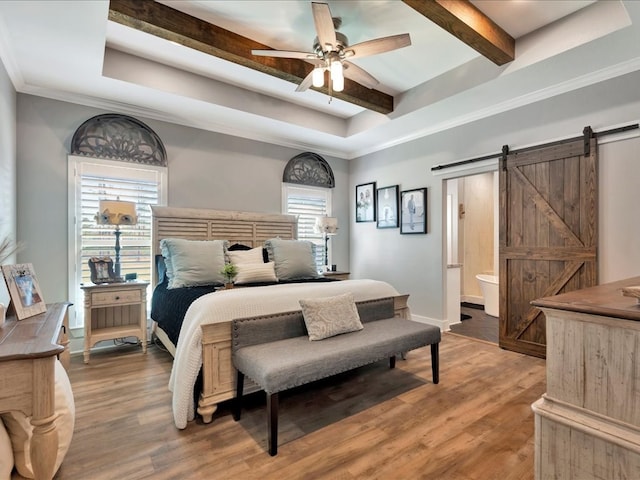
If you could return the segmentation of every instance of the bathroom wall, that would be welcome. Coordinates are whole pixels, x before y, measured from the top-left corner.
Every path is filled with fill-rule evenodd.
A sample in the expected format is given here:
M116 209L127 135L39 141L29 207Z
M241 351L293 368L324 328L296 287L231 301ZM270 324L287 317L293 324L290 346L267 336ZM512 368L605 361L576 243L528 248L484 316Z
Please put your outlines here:
M479 285L475 276L480 273L494 273L494 172L488 172L459 179L459 189L463 213L459 218L462 255L462 282L461 295L464 301L483 304L482 295Z

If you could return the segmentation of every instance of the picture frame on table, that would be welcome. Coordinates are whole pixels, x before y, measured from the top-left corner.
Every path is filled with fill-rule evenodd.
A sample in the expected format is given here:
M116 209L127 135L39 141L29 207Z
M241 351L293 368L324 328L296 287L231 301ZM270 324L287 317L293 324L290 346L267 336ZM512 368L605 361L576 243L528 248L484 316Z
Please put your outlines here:
M113 283L118 281L115 275L113 264L113 260L109 256L105 257L91 257L88 262L91 274L91 282L95 284L109 283Z
M397 185L390 186L377 189L377 211L376 215L377 221L377 228L398 228L399 224L399 215L398 200L399 186Z
M8 288L12 306L18 320L28 318L41 313L46 312L46 307L34 269L31 263L24 264L4 265L2 267L3 275Z
M410 190L402 191L400 200L401 210L401 215L400 234L425 234L427 225L427 188L419 188Z
M356 222L376 222L376 182L368 182L370 183L361 184L356 186Z

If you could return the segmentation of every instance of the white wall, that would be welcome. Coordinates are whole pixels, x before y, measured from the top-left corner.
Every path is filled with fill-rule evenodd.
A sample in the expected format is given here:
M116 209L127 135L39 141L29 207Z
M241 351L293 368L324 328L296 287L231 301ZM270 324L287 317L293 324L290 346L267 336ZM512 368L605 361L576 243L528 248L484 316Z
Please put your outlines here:
M599 283L605 283L640 275L640 138L635 138L602 144L599 149L600 168L599 183L599 256L598 260L599 276Z
M67 240L67 157L72 136L78 126L90 117L107 112L98 109L22 94L17 96L17 176L18 180L17 203L18 236L27 246L19 255L19 261L33 263L46 301L51 302L67 300L68 245ZM169 163L169 206L202 207L229 210L245 210L263 212L280 212L282 173L288 160L301 152L296 150L138 117L157 133L166 147ZM334 264L349 265L349 215L347 198L350 194L347 161L338 158L324 157L332 167L336 180L334 192L334 215L339 218L340 234L333 238Z
M439 321L445 318L443 277L446 260L443 256L444 247L443 198L443 176L432 176L431 167L500 151L505 143L512 149L581 135L583 127L589 125L596 131L619 125L637 122L640 116L640 71L621 77L426 137L350 161L351 186L370 181L377 181L379 185L400 184L402 190L428 186L428 207L429 223L427 235L400 235L398 230L376 230L374 224L354 224L351 233L351 272L358 277L371 277L389 281L401 292L410 294L410 307L414 316ZM622 142L606 144L600 150L600 239L599 246L600 282L640 275L640 228L634 215L640 202L640 190L638 186L640 163L636 152L640 150L640 140L636 138ZM351 206L351 219L355 215Z
M15 240L16 234L16 93L3 65L0 60L0 239L9 237ZM0 303L7 305L9 300L9 296L4 282L0 277Z

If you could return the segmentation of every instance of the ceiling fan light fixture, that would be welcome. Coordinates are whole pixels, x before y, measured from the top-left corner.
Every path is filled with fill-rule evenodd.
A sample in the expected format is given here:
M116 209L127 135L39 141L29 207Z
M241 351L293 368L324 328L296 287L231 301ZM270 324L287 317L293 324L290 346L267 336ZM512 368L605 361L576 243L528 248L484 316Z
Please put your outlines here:
M317 88L320 88L324 86L324 68L322 67L317 67L313 69L312 80L312 85Z
M341 60L334 59L331 63L330 69L331 75L332 87L334 91L339 92L343 91L344 87L344 83L343 66Z

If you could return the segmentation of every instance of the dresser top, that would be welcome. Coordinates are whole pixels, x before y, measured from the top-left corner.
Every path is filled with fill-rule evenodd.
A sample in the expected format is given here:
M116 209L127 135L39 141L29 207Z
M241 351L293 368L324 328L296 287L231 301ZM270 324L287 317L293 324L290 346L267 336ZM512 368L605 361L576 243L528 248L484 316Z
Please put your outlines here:
M18 321L15 316L9 316L0 327L0 362L19 359L48 357L59 354L65 349L56 342L69 304L65 303L47 304L47 311L43 313Z
M550 308L630 320L640 321L640 304L636 298L623 296L621 292L622 288L634 286L640 286L640 276L623 280L553 296L535 300L531 303L536 307Z
M135 280L137 281L120 282L116 282L96 284L84 284L80 286L82 290L96 290L105 289L103 290L111 289L134 288L139 288L148 286L150 282Z

